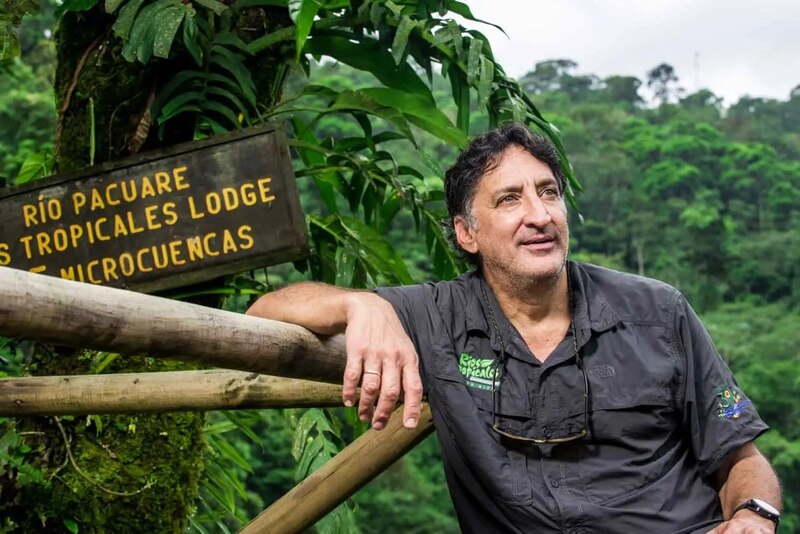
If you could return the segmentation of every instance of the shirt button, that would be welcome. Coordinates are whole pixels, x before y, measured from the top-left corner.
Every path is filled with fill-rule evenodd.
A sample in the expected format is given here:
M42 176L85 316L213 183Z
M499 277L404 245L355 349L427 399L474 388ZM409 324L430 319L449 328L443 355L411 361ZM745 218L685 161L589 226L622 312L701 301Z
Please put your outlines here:
M550 481L550 485L554 488L558 488L559 486L559 482L556 480L554 479Z
M544 431L544 435L546 439L550 439L552 435L552 431L548 429L547 429Z

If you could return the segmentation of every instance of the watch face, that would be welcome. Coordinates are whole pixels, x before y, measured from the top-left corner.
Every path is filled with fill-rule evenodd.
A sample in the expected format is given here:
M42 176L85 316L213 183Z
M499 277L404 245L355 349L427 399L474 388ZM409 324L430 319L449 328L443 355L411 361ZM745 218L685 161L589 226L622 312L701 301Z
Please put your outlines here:
M768 503L762 500L758 499L753 499L753 502L768 512L777 516L780 516L780 512L774 507Z

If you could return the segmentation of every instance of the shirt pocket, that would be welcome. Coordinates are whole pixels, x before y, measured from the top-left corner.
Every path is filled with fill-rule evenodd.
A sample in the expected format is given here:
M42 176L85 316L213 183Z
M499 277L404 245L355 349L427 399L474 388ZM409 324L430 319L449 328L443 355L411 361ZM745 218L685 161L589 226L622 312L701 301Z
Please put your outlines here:
M681 451L683 447L672 395L668 387L642 385L638 387L608 392L599 391L597 395L591 394L589 417L589 437L579 442L580 475L588 499L596 504L607 506L644 490L667 473L683 455ZM572 417L582 417L573 411Z
M532 490L527 467L527 457L523 448L508 447L502 443L499 435L492 430L492 391L467 386L464 378L457 370L438 367L433 374L433 388L431 402L434 410L438 409L443 415L442 419L448 433L446 439L451 439L455 449L460 452L463 465L481 484L486 494L509 504L529 504L532 500ZM521 409L514 409L506 402L504 412L498 411L498 419L518 421L521 426L527 416ZM458 468L458 462L452 462L454 466Z

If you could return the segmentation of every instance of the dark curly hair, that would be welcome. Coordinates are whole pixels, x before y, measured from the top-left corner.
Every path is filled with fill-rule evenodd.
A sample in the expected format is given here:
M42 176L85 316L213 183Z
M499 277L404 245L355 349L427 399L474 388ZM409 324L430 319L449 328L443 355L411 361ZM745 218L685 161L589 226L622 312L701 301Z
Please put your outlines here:
M444 185L448 216L443 222L445 233L454 249L458 251L473 265L479 266L479 257L462 250L457 241L454 229L454 217L464 216L468 221L472 220L472 201L479 182L482 176L497 166L504 151L511 146L519 146L550 168L557 181L562 195L566 186L566 179L560 164L558 154L553 144L540 135L533 133L524 124L511 122L472 138L466 148L460 152L454 164L446 171Z

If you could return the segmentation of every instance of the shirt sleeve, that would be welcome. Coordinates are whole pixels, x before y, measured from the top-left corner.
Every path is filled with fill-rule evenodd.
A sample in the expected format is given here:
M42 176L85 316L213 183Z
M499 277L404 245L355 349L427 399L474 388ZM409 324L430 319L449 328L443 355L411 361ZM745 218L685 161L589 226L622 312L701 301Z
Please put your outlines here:
M393 287L384 287L375 289L375 293L391 303L396 311L400 321L416 349L420 363L420 372L424 390L428 392L428 378L426 370L429 366L428 362L432 349L433 334L430 320L433 305L432 288L430 284Z
M751 401L738 386L731 371L716 349L704 325L682 295L678 300L675 321L676 343L685 360L684 393L682 401L684 427L689 431L692 450L700 466L701 473L706 477L712 476L729 453L755 439L769 428L762 420Z

